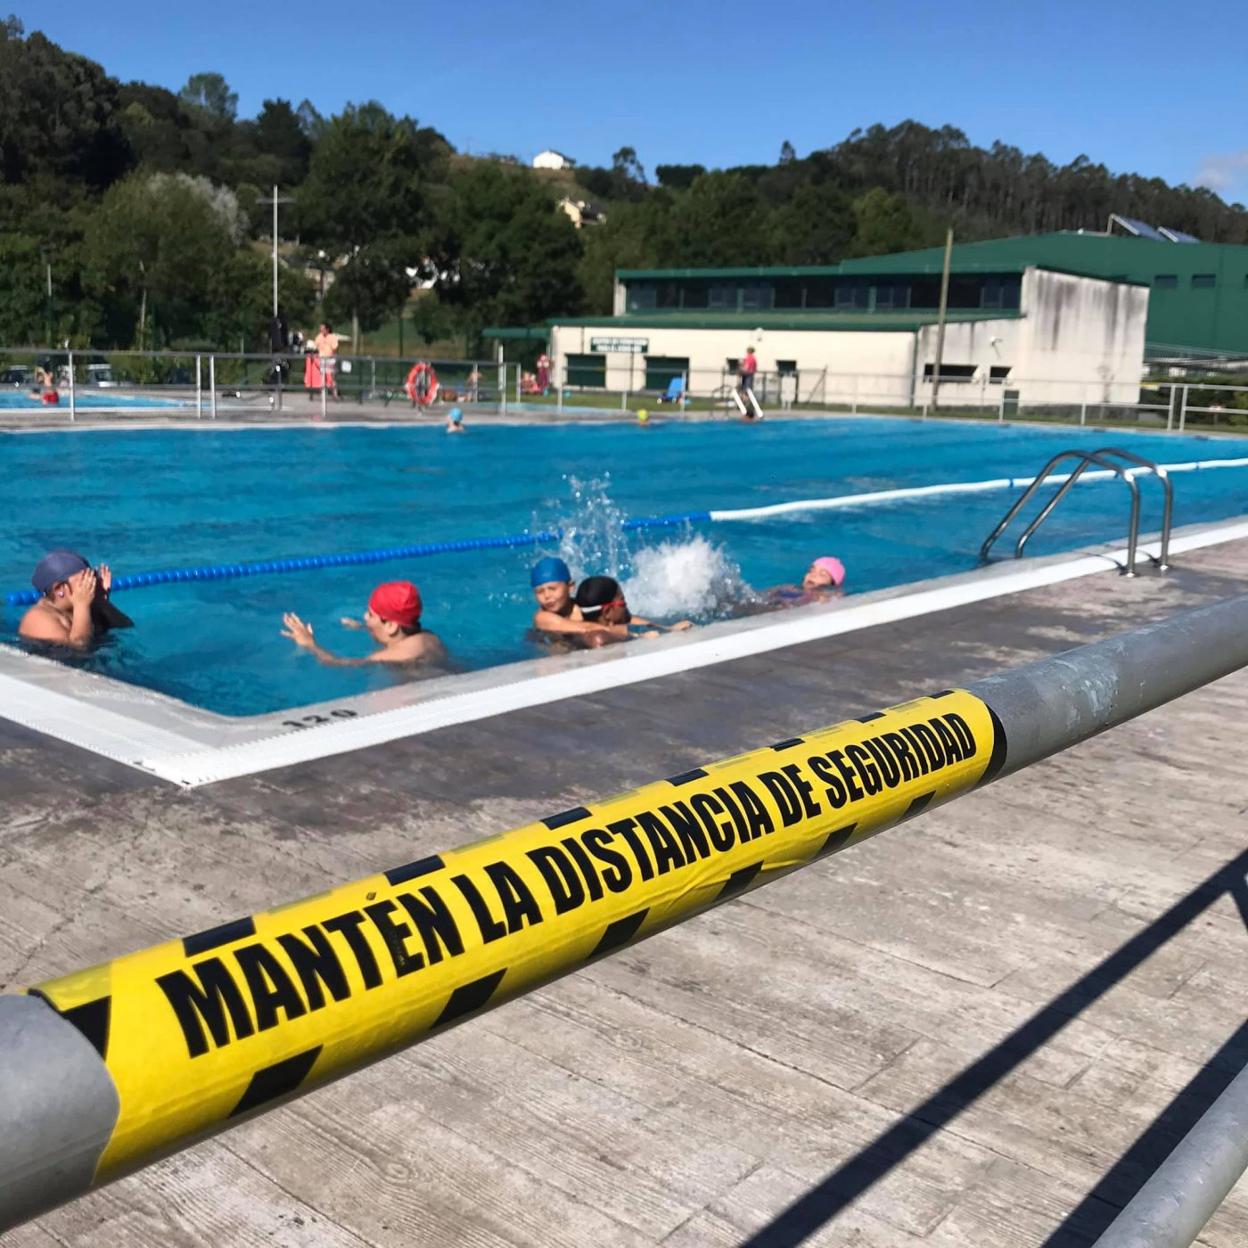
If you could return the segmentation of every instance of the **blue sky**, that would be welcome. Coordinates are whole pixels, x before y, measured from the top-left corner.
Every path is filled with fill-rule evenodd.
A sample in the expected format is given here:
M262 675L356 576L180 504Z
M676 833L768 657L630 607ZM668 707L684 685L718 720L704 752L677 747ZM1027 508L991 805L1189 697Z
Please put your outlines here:
M310 98L324 114L369 97L441 130L460 150L510 152L526 160L548 145L588 163L606 163L619 145L633 145L643 164L771 162L786 138L802 153L834 143L856 127L914 118L930 125L953 124L984 146L998 138L1063 163L1083 152L1111 168L1212 186L1228 199L1248 203L1248 6L1241 0L1192 0L1181 6L1154 0L996 0L856 0L784 0L770 4L732 0L542 0L461 0L457 3L245 4L224 0L208 7L119 0L104 5L77 0L8 0L25 25L101 62L111 74L177 88L196 70L220 71L240 96L240 116L254 115L265 97Z

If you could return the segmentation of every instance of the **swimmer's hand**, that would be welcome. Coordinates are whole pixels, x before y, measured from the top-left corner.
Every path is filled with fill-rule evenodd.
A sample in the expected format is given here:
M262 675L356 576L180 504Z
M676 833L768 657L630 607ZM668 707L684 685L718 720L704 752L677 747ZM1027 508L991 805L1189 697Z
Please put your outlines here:
M286 626L281 635L288 638L301 648L313 649L317 648L312 626L304 622L295 613L286 613L283 617L283 621Z
M340 622L341 626L353 630L360 630L365 627L362 621L353 617L341 617Z
M667 631L672 632L679 632L688 630L693 627L693 623L688 620L681 620L669 626Z
M70 596L71 604L75 607L89 607L96 595L97 579L95 572L89 568L76 575L70 582L71 591Z
M99 582L102 587L104 594L107 595L111 589L112 581L112 575L110 566L101 562L99 566Z

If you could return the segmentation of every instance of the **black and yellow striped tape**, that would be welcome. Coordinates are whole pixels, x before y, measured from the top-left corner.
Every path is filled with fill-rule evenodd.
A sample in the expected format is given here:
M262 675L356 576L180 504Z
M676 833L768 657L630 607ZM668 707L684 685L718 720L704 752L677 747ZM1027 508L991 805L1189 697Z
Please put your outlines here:
M855 843L992 777L1004 756L1004 737L989 707L968 692L950 691L701 768L302 900L31 988L79 1030L99 1054L117 1091L119 1108L93 1176L100 1183L282 1098L348 1071L752 887Z

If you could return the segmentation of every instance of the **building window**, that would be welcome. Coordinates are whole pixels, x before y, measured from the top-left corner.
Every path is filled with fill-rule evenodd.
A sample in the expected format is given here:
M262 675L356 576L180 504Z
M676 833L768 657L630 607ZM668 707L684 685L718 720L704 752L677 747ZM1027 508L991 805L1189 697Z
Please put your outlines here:
M1210 289L1215 287L1216 283L1216 274L1205 273L1203 274L1193 274L1191 278L1191 287L1194 289Z
M707 305L709 309L731 310L735 311L737 307L737 291L734 286L720 285L711 285L708 291L708 300Z
M869 305L869 285L856 283L841 283L836 287L835 296L835 308L841 311L866 309Z
M681 306L686 309L706 309L708 305L708 287L706 282L695 282L686 283L682 289L682 299Z
M645 386L646 390L666 391L673 379L678 379L688 374L689 368L689 357L645 356Z
M777 372L782 376L793 376L797 374L798 370L797 362L794 360L777 360Z
M627 291L627 307L630 312L651 310L656 307L657 293L654 284L650 283L630 284Z
M989 384L1003 384L1008 378L1013 366L996 365L990 366Z
M772 307L773 299L773 289L769 284L744 285L741 290L741 306L743 310L767 310Z
M953 364L941 361L940 382L963 382L972 380L976 372L976 366L972 364ZM924 380L932 381L934 374L934 363L927 363L924 367Z
M1177 275L1173 274L1157 274L1154 279L1154 287L1160 289L1172 289L1177 288Z
M606 356L601 354L568 354L566 357L567 371L566 385L570 386L605 387L606 379Z
M778 278L773 284L773 302L772 306L778 309L799 309L803 306L804 286L801 278Z

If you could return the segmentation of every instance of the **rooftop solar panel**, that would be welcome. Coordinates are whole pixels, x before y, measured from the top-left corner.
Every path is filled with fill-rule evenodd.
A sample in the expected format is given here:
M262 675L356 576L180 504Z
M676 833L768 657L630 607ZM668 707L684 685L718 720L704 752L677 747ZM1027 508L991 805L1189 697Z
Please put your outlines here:
M1171 229L1167 227L1159 227L1159 231L1162 236L1168 240L1177 243L1195 244L1201 241L1197 237L1185 232Z
M1164 234L1150 225L1142 221L1113 214L1110 219L1112 224L1116 223L1129 233L1137 237L1149 239L1156 241L1167 241Z

